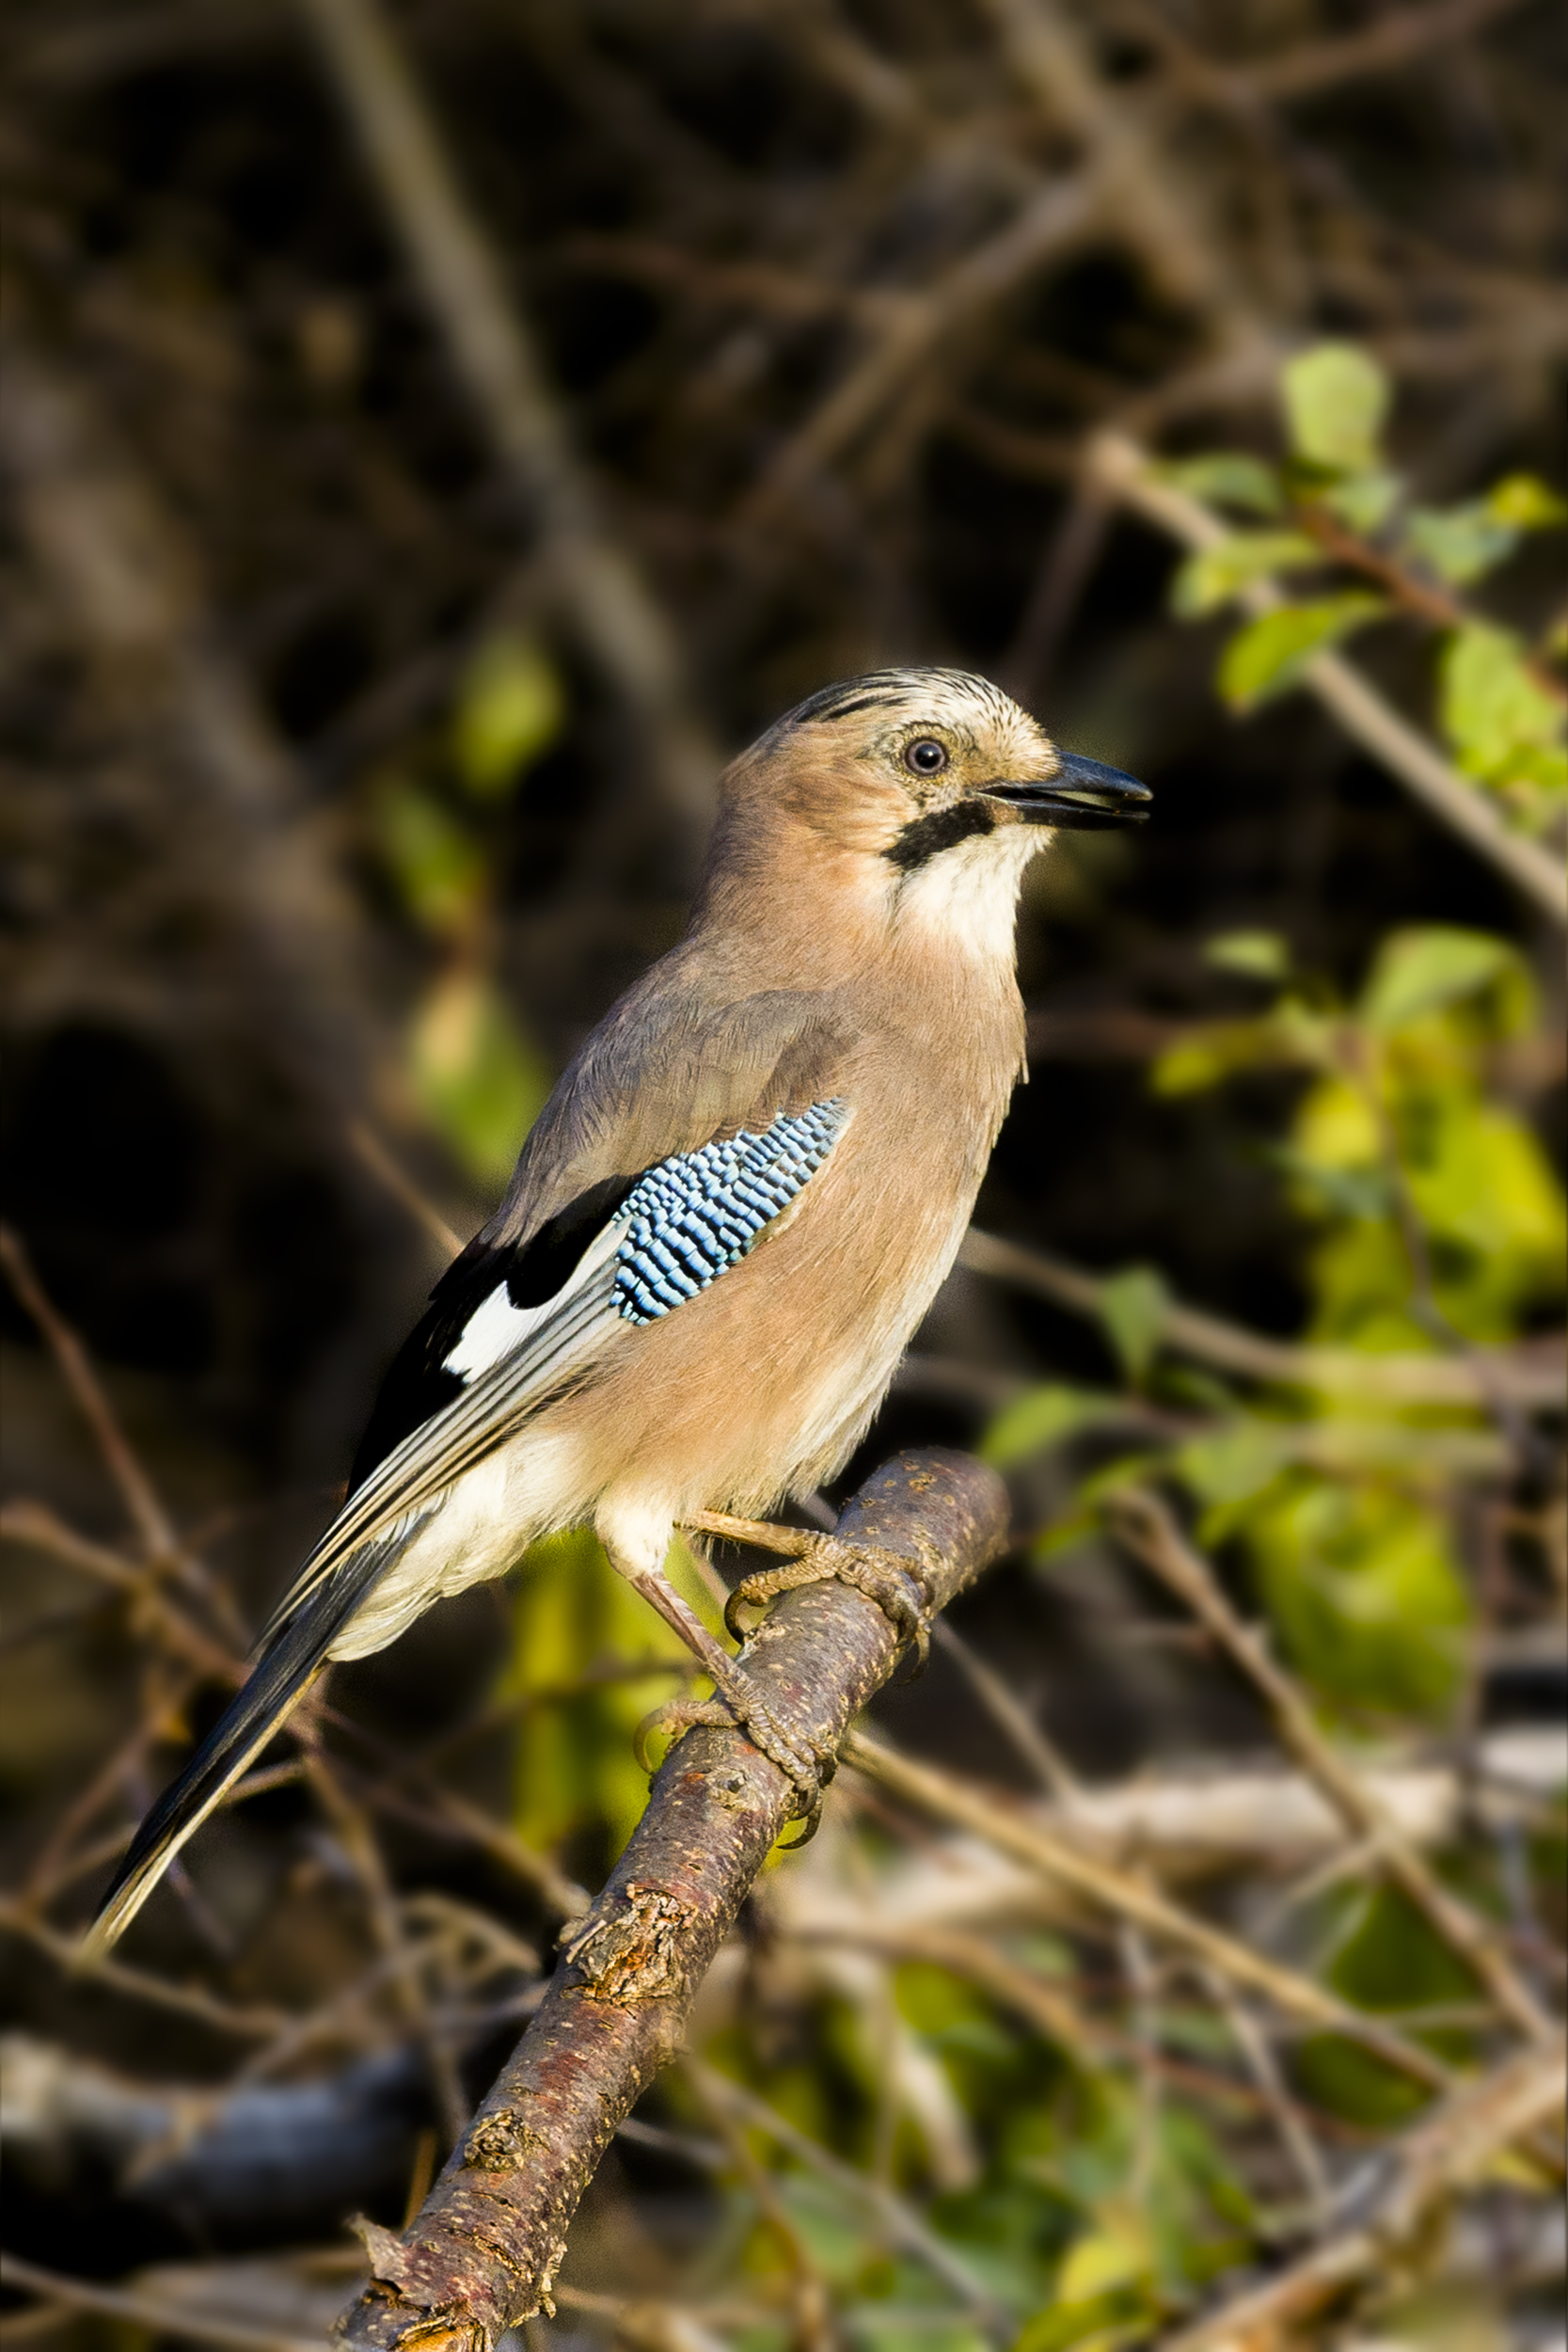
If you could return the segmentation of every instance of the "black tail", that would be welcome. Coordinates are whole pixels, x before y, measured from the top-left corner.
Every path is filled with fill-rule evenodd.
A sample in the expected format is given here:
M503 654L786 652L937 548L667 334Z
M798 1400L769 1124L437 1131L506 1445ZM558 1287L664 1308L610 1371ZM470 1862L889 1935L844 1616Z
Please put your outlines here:
M136 1914L175 1855L279 1729L325 1661L331 1645L379 1577L404 1548L413 1530L407 1525L350 1555L276 1633L220 1721L143 1820L84 1941L80 1957L87 1961L106 1953Z

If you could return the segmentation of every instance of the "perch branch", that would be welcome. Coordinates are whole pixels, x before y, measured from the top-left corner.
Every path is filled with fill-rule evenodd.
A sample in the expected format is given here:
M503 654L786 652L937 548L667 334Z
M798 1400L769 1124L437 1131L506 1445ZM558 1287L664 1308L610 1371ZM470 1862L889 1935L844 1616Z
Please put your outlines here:
M788 1816L794 1791L782 1774L735 1728L694 1728L665 1757L640 1827L586 1919L576 1925L538 2013L411 2227L401 2236L364 2223L373 2281L340 2325L349 2344L374 2352L443 2344L451 2352L488 2352L507 2328L552 2304L550 2289L575 2208L617 2125L677 2046L703 1978ZM898 1637L882 1609L842 1583L784 1595L743 1647L742 1665L796 1743L817 1755L835 1756L855 1715L895 1669ZM896 1456L848 1504L837 1531L843 1542L907 1558L932 1611L942 1608L998 1553L1006 1540L1006 1504L1000 1480L966 1457L934 1450Z

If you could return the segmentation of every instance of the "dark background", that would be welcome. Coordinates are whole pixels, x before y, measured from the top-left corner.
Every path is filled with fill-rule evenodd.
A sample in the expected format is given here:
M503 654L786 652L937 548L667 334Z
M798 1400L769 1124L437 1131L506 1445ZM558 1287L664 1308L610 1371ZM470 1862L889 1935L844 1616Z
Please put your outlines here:
M1155 789L1155 818L1136 838L1069 838L1031 873L1019 936L1033 1056L981 1200L982 1225L1101 1270L1155 1263L1182 1295L1266 1333L1301 1328L1303 1236L1266 1157L1298 1082L1272 1075L1178 1102L1151 1096L1145 1064L1176 1025L1258 1002L1202 959L1215 932L1266 929L1347 990L1396 924L1458 922L1516 939L1557 993L1556 957L1514 896L1298 695L1238 723L1210 682L1225 626L1168 614L1169 546L1082 489L1083 436L1117 422L1172 453L1226 445L1275 453L1278 360L1325 333L1358 340L1398 382L1392 455L1426 502L1450 502L1514 469L1561 477L1565 17L1546 1L1402 11L1330 0L1153 0L1038 14L1068 40L1085 80L1049 103L1019 43L1029 10L931 0L822 6L420 0L391 17L598 520L669 633L667 666L641 690L580 625L546 491L473 385L345 112L324 8L13 1L0 33L6 219L0 744L6 802L4 1210L99 1366L151 1474L258 1620L325 1516L382 1371L440 1259L351 1141L358 1119L464 1235L490 1199L422 1120L404 1069L404 1029L451 947L411 918L381 854L376 796L394 769L451 796L451 715L478 645L509 629L545 647L565 697L560 735L478 825L491 879L483 951L533 1055L553 1073L629 978L678 934L716 763L817 685L884 662L949 662L999 678L1069 745L1136 771ZM1009 1566L957 1619L1036 1698L1069 1755L1097 1774L1257 1738L1251 1706L1171 1646L1119 1647L1117 1611L1157 1614L1108 1559L1059 1588ZM23 1556L3 1874L14 1881L136 1706L117 1603L82 1607ZM898 1442L972 1442L984 1417L959 1368L1114 1380L1095 1327L957 1274L920 1342L942 1367L895 1391L846 1486ZM384 1738L428 1741L483 1705L500 1603L477 1594L341 1683L349 1708ZM26 1312L4 1294L10 1478L105 1539L120 1514ZM9 1947L9 1996L27 2025L126 2065L205 2075L232 2055L192 2026L67 1984L36 1947ZM1038 262L967 306L954 277L1039 191L1092 172L1119 137L1133 158ZM1020 1769L942 1660L886 1720L956 1764L1016 1783ZM841 436L809 452L897 297L944 320ZM30 2196L24 2236L40 2259L112 2273L154 2246L145 2215L80 2245L72 2203ZM245 1807L230 1868L272 1886L311 1817L293 1788ZM515 1890L405 1822L387 1831L393 1870L515 1912ZM1395 626L1367 643L1366 665L1404 708L1430 707L1431 640ZM1541 541L1487 590L1494 611L1536 619L1560 590L1560 541ZM172 1903L147 1930L174 1974L212 1960ZM505 1791L501 1734L453 1765L463 1786ZM290 2225L301 2236L338 2218L329 2194ZM1560 1136L1560 1073L1533 1110Z

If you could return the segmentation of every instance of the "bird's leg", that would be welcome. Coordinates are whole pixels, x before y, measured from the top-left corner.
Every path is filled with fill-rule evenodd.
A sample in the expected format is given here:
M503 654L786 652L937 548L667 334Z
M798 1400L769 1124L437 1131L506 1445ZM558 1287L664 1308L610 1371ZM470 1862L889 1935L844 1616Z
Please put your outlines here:
M828 1581L842 1581L874 1601L890 1619L901 1642L914 1642L917 1672L924 1668L929 1648L930 1595L917 1565L905 1557L875 1548L846 1543L834 1535L746 1519L717 1512L702 1512L683 1523L694 1531L785 1554L787 1565L745 1578L729 1595L725 1613L726 1628L737 1641L744 1633L740 1611L763 1605L780 1593Z
M811 1835L820 1813L824 1782L832 1776L822 1758L800 1746L778 1721L757 1689L657 1568L635 1569L614 1561L626 1580L674 1630L711 1679L721 1704L674 1700L654 1710L638 1729L639 1759L646 1762L645 1743L652 1731L664 1730L676 1736L696 1724L737 1724L759 1749L792 1781Z

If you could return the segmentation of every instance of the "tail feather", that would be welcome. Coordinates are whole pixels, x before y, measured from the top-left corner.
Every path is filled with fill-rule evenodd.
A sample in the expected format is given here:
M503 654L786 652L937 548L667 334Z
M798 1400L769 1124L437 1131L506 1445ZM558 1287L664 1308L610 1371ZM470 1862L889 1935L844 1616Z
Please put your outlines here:
M82 1961L103 1957L139 1911L176 1855L279 1729L325 1663L330 1646L374 1583L405 1547L413 1529L405 1525L352 1555L307 1602L280 1625L220 1721L144 1819L82 1945Z

